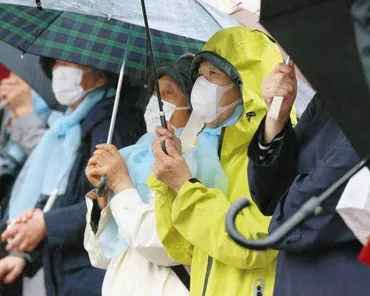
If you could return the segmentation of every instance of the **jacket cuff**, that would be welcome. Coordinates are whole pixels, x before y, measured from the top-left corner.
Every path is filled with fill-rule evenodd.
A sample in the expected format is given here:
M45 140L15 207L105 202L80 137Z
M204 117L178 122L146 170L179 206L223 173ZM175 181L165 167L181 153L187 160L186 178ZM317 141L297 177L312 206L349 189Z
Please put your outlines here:
M97 237L98 237L112 218L112 214L109 205L102 210L101 211L97 203L97 202L86 196L87 212L87 225L89 225L96 236ZM95 218L94 210L94 206L97 206L99 211L99 219L93 221Z

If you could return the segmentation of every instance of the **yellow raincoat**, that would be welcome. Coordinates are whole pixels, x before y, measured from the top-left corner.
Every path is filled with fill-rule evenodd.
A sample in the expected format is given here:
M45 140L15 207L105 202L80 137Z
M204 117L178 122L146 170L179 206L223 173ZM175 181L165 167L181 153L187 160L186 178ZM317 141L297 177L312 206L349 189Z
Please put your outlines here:
M248 145L266 113L266 107L261 95L262 81L282 59L279 50L269 37L261 32L243 27L235 27L217 32L205 45L202 52L212 52L228 61L237 71L242 81L242 91L245 113L234 126L226 127L221 142L220 162L229 180L227 197L223 195L220 190L206 187L198 182L194 183L188 182L183 185L177 194L151 175L148 181L149 187L156 191L156 214L157 232L169 255L182 264L191 265L191 296L271 296L273 292L277 254L275 250L261 251L252 251L239 246L229 238L225 228L225 218L230 205L241 197L247 197L253 204L237 216L236 225L240 232L248 238L257 239L267 235L270 218L262 215L250 197L247 179Z

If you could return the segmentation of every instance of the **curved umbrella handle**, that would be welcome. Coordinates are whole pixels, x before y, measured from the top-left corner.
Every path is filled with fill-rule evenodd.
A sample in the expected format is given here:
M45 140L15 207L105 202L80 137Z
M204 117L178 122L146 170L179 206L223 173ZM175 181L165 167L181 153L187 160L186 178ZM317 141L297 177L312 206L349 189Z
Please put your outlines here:
M256 240L247 239L243 235L239 233L235 226L236 217L239 212L245 208L250 206L251 204L246 198L242 198L235 202L231 207L226 217L226 229L230 237L239 245L249 249L256 250L274 249L286 236L296 229L297 226L306 219L313 214L312 208L317 208L318 199L316 197L312 197L303 205L301 209L294 214L289 220L282 225L275 231L271 234L264 238ZM317 213L319 212L317 209Z
M243 209L250 206L250 202L245 198L240 199L231 206L226 217L226 229L232 239L239 245L249 249L255 250L276 249L279 243L287 237L292 232L304 221L309 218L320 213L322 209L321 204L335 192L339 188L345 184L348 180L370 162L370 157L366 157L351 169L328 188L318 197L312 197L304 203L300 209L290 218L271 234L262 239L254 240L247 239L236 230L235 223L237 214Z

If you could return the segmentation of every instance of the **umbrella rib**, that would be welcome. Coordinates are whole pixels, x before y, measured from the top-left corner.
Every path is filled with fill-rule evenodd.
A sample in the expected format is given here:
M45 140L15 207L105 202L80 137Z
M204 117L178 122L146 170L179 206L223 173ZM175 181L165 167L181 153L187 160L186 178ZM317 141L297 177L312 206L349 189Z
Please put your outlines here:
M45 28L41 30L39 34L35 37L33 41L28 47L24 53L28 52L28 51L33 45L40 36L53 24L56 20L57 19L60 17L63 12L61 10L56 16L49 24L49 25L45 27Z
M198 5L202 7L204 11L206 11L207 14L218 24L220 28L224 28L223 27L217 20L218 19L215 19L209 11L205 8L203 4L201 4L198 0L194 0Z

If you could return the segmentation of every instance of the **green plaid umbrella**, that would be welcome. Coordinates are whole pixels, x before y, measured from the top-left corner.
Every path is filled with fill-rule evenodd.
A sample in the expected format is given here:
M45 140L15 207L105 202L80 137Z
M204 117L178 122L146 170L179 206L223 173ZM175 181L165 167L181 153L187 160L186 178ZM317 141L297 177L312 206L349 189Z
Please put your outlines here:
M112 72L119 73L125 51L128 51L125 66L125 72L132 77L141 78L145 71L147 58L146 45L146 36L144 27L101 17L76 14L51 10L45 10L39 11L35 8L5 4L0 4L0 39L5 42L23 51L37 55L60 59ZM173 61L186 52L198 52L202 47L204 43L201 41L156 30L151 30L152 40L155 57L158 62Z

